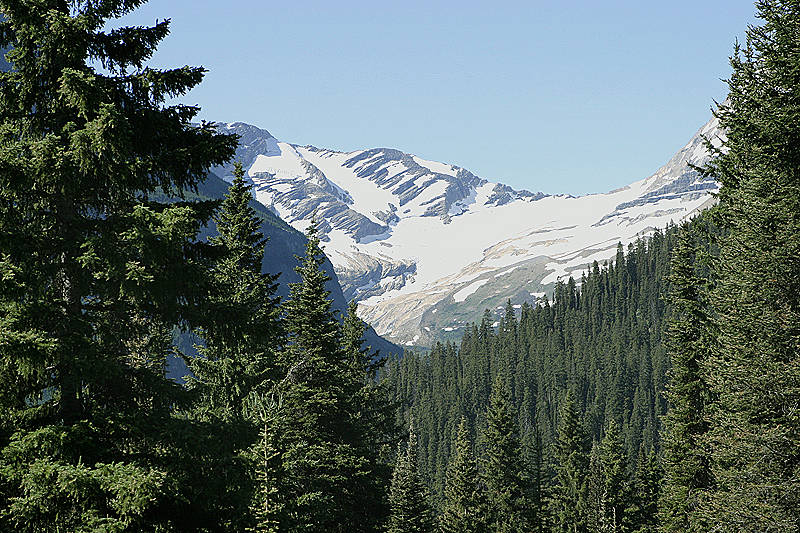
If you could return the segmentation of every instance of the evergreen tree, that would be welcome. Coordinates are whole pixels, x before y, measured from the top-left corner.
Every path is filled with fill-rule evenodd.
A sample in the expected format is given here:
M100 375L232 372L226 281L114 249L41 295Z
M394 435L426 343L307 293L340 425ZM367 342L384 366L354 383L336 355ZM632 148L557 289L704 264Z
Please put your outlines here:
M285 506L285 500L279 489L279 484L283 475L281 459L275 427L280 415L280 403L272 394L259 396L254 394L251 398L251 408L256 414L260 423L260 433L259 440L254 447L256 492L251 503L251 513L254 518L254 525L246 530L258 533L278 533L282 531L281 525L287 521L284 514Z
M555 452L555 482L552 493L552 512L557 531L565 533L586 532L587 483L588 477L588 459L586 449L586 440L579 421L573 394L570 389L562 408L558 433L558 439Z
M440 521L440 530L444 533L480 533L486 531L486 505L483 487L479 485L478 470L469 436L466 419L462 416L458 429L453 452L447 471L445 490L445 502Z
M527 503L528 507L528 520L532 531L539 533L544 532L548 523L547 504L548 483L541 431L538 426L531 426L523 438L523 447L527 469L528 487Z
M107 19L131 13L142 1L73 2L45 0L38 2L0 2L0 48L13 47L7 56L14 68L0 76L0 358L0 530L53 531L195 529L199 523L215 524L202 498L193 498L196 426L172 416L172 408L186 402L179 388L164 377L172 327L190 317L203 292L196 284L205 270L200 246L193 243L201 225L210 215L210 205L184 203L165 205L150 201L154 192L173 193L195 188L210 167L230 159L237 139L217 133L211 124L191 125L199 109L181 105L164 106L165 97L179 96L202 81L203 68L153 70L144 66L168 31L169 20L147 27L123 27L106 32Z
M286 500L287 530L357 531L370 529L370 522L359 520L365 488L370 486L371 463L364 453L362 435L352 416L352 396L354 389L352 374L351 355L342 347L340 325L335 316L325 283L330 279L321 267L325 259L319 244L316 225L312 223L307 234L306 253L297 269L302 281L290 285L290 296L285 306L288 344L282 358L283 377L277 386L276 394L281 398L282 407L276 430L280 437L279 442L285 475L279 490Z
M212 443L213 457L207 466L215 471L217 483L215 502L219 516L227 516L232 529L241 530L251 518L248 513L255 487L252 448L259 439L259 426L261 422L250 407L253 398L265 394L274 383L276 375L276 354L284 341L279 316L278 299L274 296L277 276L261 273L266 240L260 231L262 221L250 204L252 197L241 164L236 162L234 172L235 178L214 219L218 234L209 239L212 246L213 258L209 271L209 294L202 304L202 327L196 331L205 343L197 348L200 356L184 358L193 375L187 377L187 386L194 394L195 400L191 414L192 418L211 424L227 436Z
M651 449L648 454L644 450L640 450L638 461L632 484L632 503L626 515L626 525L628 530L638 533L654 533L658 531L659 503L663 473L656 453Z
M484 440L483 477L489 509L489 530L495 532L519 532L527 530L526 498L527 484L517 421L512 411L507 382L499 375L493 386L486 417L487 425Z
M592 532L597 532L602 531L602 520L604 505L604 496L605 482L603 469L600 458L599 442L593 441L589 456L589 465L586 483L586 530Z
M397 406L391 401L387 384L377 381L377 375L385 366L387 360L377 353L372 353L369 348L363 348L364 336L368 326L358 316L356 302L350 302L342 324L342 344L349 360L351 381L354 388L353 397L353 418L359 425L363 438L363 442L375 456L388 445L398 441L398 430L394 419Z
M748 28L745 48L737 48L730 62L734 71L729 81L729 98L715 112L726 135L723 149L707 170L722 183L717 214L728 234L720 242L720 253L714 269L716 284L711 301L718 333L707 375L718 404L713 411L710 435L715 487L706 515L719 531L797 531L800 527L800 419L797 412L800 395L800 184L800 96L797 90L800 79L800 4L793 0L759 0L756 5L761 24Z
M665 477L660 506L661 530L665 532L677 532L708 531L709 525L699 512L700 504L712 485L710 461L703 440L708 430L707 407L709 400L709 388L702 369L708 357L709 348L707 311L701 295L700 281L695 275L693 266L695 251L690 225L684 224L680 229L673 252L670 278L672 311L669 319L667 345L672 364L667 389L669 409L664 419L665 433L663 440Z
M387 492L391 479L391 468L380 458L386 454L386 448L398 440L398 429L395 422L396 405L390 401L387 383L377 382L377 372L384 367L386 360L370 350L362 347L367 326L357 315L357 303L350 302L342 324L342 345L349 360L350 398L351 405L348 412L358 436L356 444L359 448L359 452L369 463L369 474L365 480L368 484L360 492L359 520L363 525L371 524L367 529L373 529L384 523L389 513Z
M624 445L621 434L615 422L612 420L607 427L606 433L598 448L598 460L602 476L599 521L599 531L616 533L624 530L626 513L631 501L628 484Z
M391 512L388 523L387 533L431 533L435 531L435 524L428 501L426 488L419 476L419 470L417 450L417 439L412 420L406 451L398 453L391 482L390 497Z
M265 274L261 271L266 242L260 230L262 221L250 204L252 197L249 186L245 183L242 165L236 162L234 172L234 180L214 220L218 234L209 239L217 255L211 269L211 294L204 303L204 327L198 332L205 342L197 348L202 357L187 358L186 362L193 374L187 380L189 388L197 393L199 410L207 416L228 422L243 420L246 399L254 392L263 393L276 376L276 354L282 345L283 333L279 318L278 300L275 296L277 275Z

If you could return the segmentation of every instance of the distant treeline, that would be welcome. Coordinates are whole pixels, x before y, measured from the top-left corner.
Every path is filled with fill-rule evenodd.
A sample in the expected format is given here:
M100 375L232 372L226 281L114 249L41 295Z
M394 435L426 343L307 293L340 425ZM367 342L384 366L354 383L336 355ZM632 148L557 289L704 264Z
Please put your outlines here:
M144 66L169 30L169 21L105 31L107 19L126 15L142 2L115 1L0 1L0 44L14 68L0 74L0 531L305 532L800 532L800 4L795 0L757 1L761 24L748 29L746 44L734 50L728 100L715 109L727 139L703 172L722 183L717 205L693 222L669 228L618 252L615 260L557 286L551 300L516 311L511 301L496 329L488 315L466 333L460 344L438 344L429 352L386 361L362 347L365 327L352 303L342 318L332 307L315 223L310 226L304 255L285 302L276 297L276 275L262 271L263 255L271 253L240 164L223 201L194 197L210 168L232 159L238 138L194 122L197 107L167 104L202 81L203 68L149 69ZM192 372L184 386L166 377L167 357L182 357ZM176 328L199 339L196 357L181 353L172 340ZM211 220L217 232L206 239L197 238Z

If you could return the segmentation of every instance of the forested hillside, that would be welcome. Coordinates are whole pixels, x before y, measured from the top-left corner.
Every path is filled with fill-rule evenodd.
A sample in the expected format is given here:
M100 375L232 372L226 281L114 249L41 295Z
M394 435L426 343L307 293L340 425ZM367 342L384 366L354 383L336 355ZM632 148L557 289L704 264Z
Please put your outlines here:
M209 169L232 160L239 139L212 124L195 122L198 107L167 103L201 82L203 68L151 69L144 66L169 31L169 22L106 30L107 20L126 15L141 1L0 1L0 44L14 68L0 73L0 530L26 532L477 532L507 533L800 532L800 92L800 4L795 0L761 0L757 4L761 24L748 29L746 43L734 51L728 99L714 111L727 137L722 147L707 142L715 157L699 172L722 183L717 204L692 222L658 231L580 277L559 282L552 296L533 306L509 303L497 324L489 312L459 342L385 361L363 346L366 327L352 302L342 314L335 308L317 224L311 221L286 297L280 298L278 273L263 272L280 248L266 240L265 221L240 162L234 162L231 185L207 180ZM185 384L168 378L168 358L180 357L192 372ZM172 343L176 329L200 339L190 355Z
M442 511L444 530L482 531L485 523L491 531L742 531L777 532L800 531L800 418L796 411L800 395L800 262L800 223L798 66L800 62L800 4L787 1L759 1L757 5L761 25L748 28L746 44L734 50L729 98L715 112L727 137L710 162L701 172L723 183L717 204L695 223L672 229L632 248L605 269L594 266L577 287L573 279L556 287L553 301L536 308L522 307L519 319L510 303L495 330L489 315L456 345L438 345L428 354L415 354L394 362L385 376L404 406L400 417L413 423L419 445L419 470L431 489L433 505ZM469 525L458 519L478 509L486 509ZM476 483L465 483L473 464L478 473ZM456 485L478 497L457 497Z
M528 460L526 475L542 475L542 491L551 488L559 426L564 423L563 410L569 393L574 400L580 431L585 435L584 450L588 457L593 442L599 443L611 423L619 429L624 460L631 475L638 462L659 451L659 429L668 405L664 393L669 363L663 341L668 308L670 257L679 228L673 227L628 247L627 254L620 248L615 262L602 266L596 264L578 283L571 279L557 285L552 303L545 299L538 307L523 305L517 311L509 301L504 316L495 327L488 311L482 322L471 327L459 345L437 344L429 353L408 355L391 363L384 377L394 389L395 400L403 403L405 419L413 418L419 439L420 467L438 502L443 502L446 472L460 421L464 416L480 455L485 448L486 412L494 383L500 378L507 391L521 441L523 454ZM579 476L589 477L589 461Z

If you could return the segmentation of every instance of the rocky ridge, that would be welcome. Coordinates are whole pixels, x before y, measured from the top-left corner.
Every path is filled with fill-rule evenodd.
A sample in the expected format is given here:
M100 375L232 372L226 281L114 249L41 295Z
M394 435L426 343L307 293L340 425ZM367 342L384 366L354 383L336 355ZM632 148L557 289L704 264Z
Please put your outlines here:
M718 185L692 168L708 161L705 138L719 146L722 136L715 118L710 121L669 161L651 176L611 192L577 197L521 191L482 179L459 166L425 160L387 147L345 153L281 142L265 130L242 123L223 125L242 139L236 158L242 162L255 188L256 199L298 230L304 230L314 216L320 224L326 252L334 266L346 298L359 300L360 312L380 334L405 345L425 345L444 334L456 335L465 324L479 317L484 308L494 309L510 298L516 305L542 297L560 279L579 274L592 262L612 258L619 242L626 244L670 223L685 219L711 202ZM214 170L229 180L232 166Z

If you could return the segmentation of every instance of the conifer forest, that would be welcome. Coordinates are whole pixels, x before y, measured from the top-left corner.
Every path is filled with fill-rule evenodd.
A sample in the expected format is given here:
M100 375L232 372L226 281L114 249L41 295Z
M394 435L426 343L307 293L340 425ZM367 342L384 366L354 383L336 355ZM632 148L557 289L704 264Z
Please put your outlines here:
M263 272L261 259L272 254L241 163L224 197L197 195L211 168L233 160L238 137L197 119L199 107L173 102L203 80L203 67L150 68L148 62L169 32L169 21L105 30L106 23L138 8L144 0L0 0L0 43L10 67L0 73L0 532L439 532L556 533L800 532L800 1L758 0L756 22L731 52L727 99L713 107L727 138L699 172L721 183L715 204L690 221L676 223L618 249L614 260L591 264L580 279L563 279L536 304L508 302L499 319L489 311L459 339L399 354L377 353L363 340L367 327L353 302L341 313L332 304L318 224L311 224L288 296L278 296L279 272ZM166 376L168 360L184 361L187 377L179 380Z

